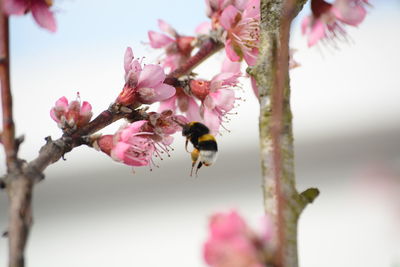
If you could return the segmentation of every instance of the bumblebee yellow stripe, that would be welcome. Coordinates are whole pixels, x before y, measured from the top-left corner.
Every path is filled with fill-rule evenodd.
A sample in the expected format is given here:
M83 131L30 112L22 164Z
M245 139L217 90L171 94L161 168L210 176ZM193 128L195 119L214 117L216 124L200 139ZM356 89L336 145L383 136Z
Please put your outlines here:
M198 142L211 141L216 141L215 137L213 135L209 134L204 134L206 135L203 135L198 138Z

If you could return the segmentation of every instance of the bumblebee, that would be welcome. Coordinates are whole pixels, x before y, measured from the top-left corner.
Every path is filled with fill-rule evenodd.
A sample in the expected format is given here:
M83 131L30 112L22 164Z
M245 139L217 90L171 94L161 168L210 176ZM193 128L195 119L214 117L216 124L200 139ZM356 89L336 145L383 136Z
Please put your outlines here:
M187 149L188 142L190 141L195 149L191 152L192 164L191 175L192 177L193 170L196 166L196 176L198 171L203 165L208 166L212 165L216 161L218 149L216 140L214 136L210 132L209 128L203 124L199 122L190 122L182 126L182 135L186 137L185 149L189 152Z

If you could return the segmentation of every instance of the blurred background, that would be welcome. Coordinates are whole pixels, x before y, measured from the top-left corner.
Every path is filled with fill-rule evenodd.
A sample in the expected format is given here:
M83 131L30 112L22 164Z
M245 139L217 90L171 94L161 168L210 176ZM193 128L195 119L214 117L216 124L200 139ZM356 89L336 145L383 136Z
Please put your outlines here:
M347 28L350 40L339 44L339 49L320 46L309 49L300 33L300 18L310 13L308 5L293 26L292 47L298 49L295 58L302 66L291 71L292 97L296 154L296 172L299 191L311 186L320 188L321 195L301 216L299 227L299 258L302 267L353 267L400 266L400 103L399 55L400 1L373 1L366 20L357 28ZM172 157L157 162L160 167L151 171L147 168L136 168L133 175L131 168L113 162L104 155L85 147L80 147L46 170L46 179L34 188L34 224L28 244L27 255L28 266L105 266L205 266L202 256L202 245L206 238L208 218L213 212L236 209L256 226L263 212L258 150L258 104L248 85L244 80L244 98L227 127L231 132L218 137L220 153L217 163L209 168L202 168L198 178L189 177L191 159L184 149L183 138L177 135ZM126 46L131 46L137 57L145 57L144 62L153 63L162 51L151 51L147 37L147 30L157 30L157 19L161 18L173 25L181 33L190 35L198 24L206 20L204 3L200 0L106 1L84 1L61 0L55 2L58 32L51 34L37 27L30 15L11 19L11 56L15 117L17 133L27 135L20 151L21 158L32 160L48 135L58 139L61 133L49 116L49 111L59 97L75 98L76 92L80 92L82 100L90 101L96 115L106 108L116 97L123 85L123 57ZM197 71L203 78L211 77L219 68L222 54L218 54ZM0 192L0 230L7 229L7 200L4 192ZM7 238L0 240L0 266L7 266ZM111 134L120 124L102 131ZM1 163L0 172L5 173L5 165Z

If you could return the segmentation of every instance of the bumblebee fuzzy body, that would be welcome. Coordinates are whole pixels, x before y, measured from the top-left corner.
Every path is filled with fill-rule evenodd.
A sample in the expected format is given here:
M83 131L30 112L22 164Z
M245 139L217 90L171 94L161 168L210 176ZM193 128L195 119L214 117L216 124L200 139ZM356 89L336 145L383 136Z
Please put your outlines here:
M191 152L192 160L192 171L197 163L196 173L203 165L208 166L212 165L215 161L217 156L218 148L216 140L214 136L210 132L209 128L203 124L199 122L191 122L183 126L182 135L187 138L186 143L186 150L187 146L189 140L192 144L195 149Z

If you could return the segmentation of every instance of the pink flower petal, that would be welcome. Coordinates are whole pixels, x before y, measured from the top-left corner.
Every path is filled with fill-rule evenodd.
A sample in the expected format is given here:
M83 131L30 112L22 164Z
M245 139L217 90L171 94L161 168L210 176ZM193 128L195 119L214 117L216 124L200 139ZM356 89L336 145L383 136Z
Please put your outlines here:
M50 116L53 120L57 122L57 123L60 122L59 118L56 116L54 108L53 107L50 111Z
M301 23L301 31L304 36L308 31L308 28L311 22L312 18L312 16L307 16L305 17L304 17Z
M256 64L257 58L259 53L258 48L253 48L251 51L245 50L243 54L244 59L249 66L254 66Z
M57 109L61 109L66 110L68 107L68 103L69 105L67 98L64 96L60 98L56 101L55 106Z
M214 92L220 89L221 89L222 86L231 86L233 87L237 85L238 81L237 82L238 77L242 74L238 73L222 72L213 77L210 84L210 92Z
M213 110L215 108L216 104L212 96L210 95L212 94L210 94L206 96L203 102L204 107L208 109Z
M160 85L154 88L156 93L156 96L152 99L150 100L153 102L157 101L161 101L169 98L175 95L176 91L175 87L171 86L167 84L160 84Z
M189 97L188 98L188 108L186 112L187 118L190 121L197 121L201 122L202 120L200 114L199 106L193 98Z
M163 82L165 78L165 74L161 66L157 65L149 64L150 65L145 65L143 69L140 74L137 86L140 87L147 87L152 88L156 86L157 86Z
M248 1L249 0L234 0L236 1L232 1L234 2L234 6L237 8L242 11L246 8Z
M210 1L215 1L213 0L205 0L206 8L206 15L209 17L211 17L213 10L211 6L211 5Z
M208 34L211 29L211 22L207 21L205 22L204 22L198 25L195 29L195 33L198 34Z
M232 61L227 57L226 56L223 62L221 71L223 72L236 73L240 72L241 62L234 62Z
M162 30L164 32L169 34L170 35L175 37L178 36L178 35L174 28L167 23L163 20L159 19L158 21L158 25L161 31Z
M151 89L146 87L142 88L139 89L139 94L142 89L148 90L148 89L152 90L151 94L143 95L141 95L140 102L144 104L151 104L155 102L162 101L171 97L175 94L176 91L174 87L163 83Z
M235 97L234 91L229 89L221 89L214 92L209 94L211 95L208 95L212 97L215 104L217 106L225 111L229 111L234 107Z
M235 211L231 211L228 213L218 213L212 216L210 222L210 226L211 235L216 238L221 238L225 239L244 234L247 232L247 227L245 222L239 214Z
M245 18L253 18L257 19L260 18L260 0L252 0L250 1L249 1L244 11L242 17Z
M164 34L152 31L150 31L149 30L148 35L150 42L150 46L153 48L162 48L174 42L175 40Z
M145 166L149 164L149 159L145 157L130 157L129 154L128 150L130 149L131 145L123 142L118 142L113 148L111 152L111 155L114 160L122 162L130 166Z
M160 102L160 105L158 109L158 112L161 112L166 110L170 110L175 111L176 109L176 102L177 98L176 95L173 96L165 100Z
M131 47L127 47L125 52L124 59L124 68L126 73L128 73L131 68L131 65L132 61L134 58L133 52Z
M3 3L3 7L5 11L6 14L11 15L24 15L29 6L27 1L25 0L4 0Z
M228 30L232 28L235 21L236 16L241 13L239 11L235 6L229 5L229 6L225 8L221 15L220 19L220 23L225 30Z
M32 5L31 7L31 11L34 18L38 25L52 32L56 32L57 28L55 19L53 14L54 13L49 10L49 6L44 2L46 1L35 1Z
M141 132L141 129L146 122L147 124L147 121L145 120L140 120L127 125L123 125L118 131L118 135L119 141L127 142L134 134Z
M230 39L229 38L226 42L225 47L226 54L230 60L236 62L241 60L241 57L239 55L238 56L234 50Z
M340 20L345 23L353 26L357 26L365 19L366 13L367 13L365 8L364 7L360 5L354 4L356 6L350 6L352 1L347 0L343 0L339 1L339 0L335 2L335 4L331 9L331 10L336 17Z
M325 31L325 24L319 19L317 19L314 23L313 27L312 27L311 31L308 36L308 46L310 47L316 44L318 41L326 36Z
M211 86L211 91L216 91L214 90L218 88L215 87L222 84L220 83L227 79L229 79L236 74L229 72L221 72L213 77L211 81L210 88Z
M206 109L205 107L203 116L205 125L209 128L212 134L214 134L214 135L218 133L221 122L221 119L219 118L219 114L218 114L214 111L207 108Z
M91 113L92 111L92 107L90 103L86 101L83 101L80 111L81 116L82 115L85 115Z
M172 144L173 143L174 137L172 136L165 136L164 138L163 136L162 143L167 146L168 146Z

